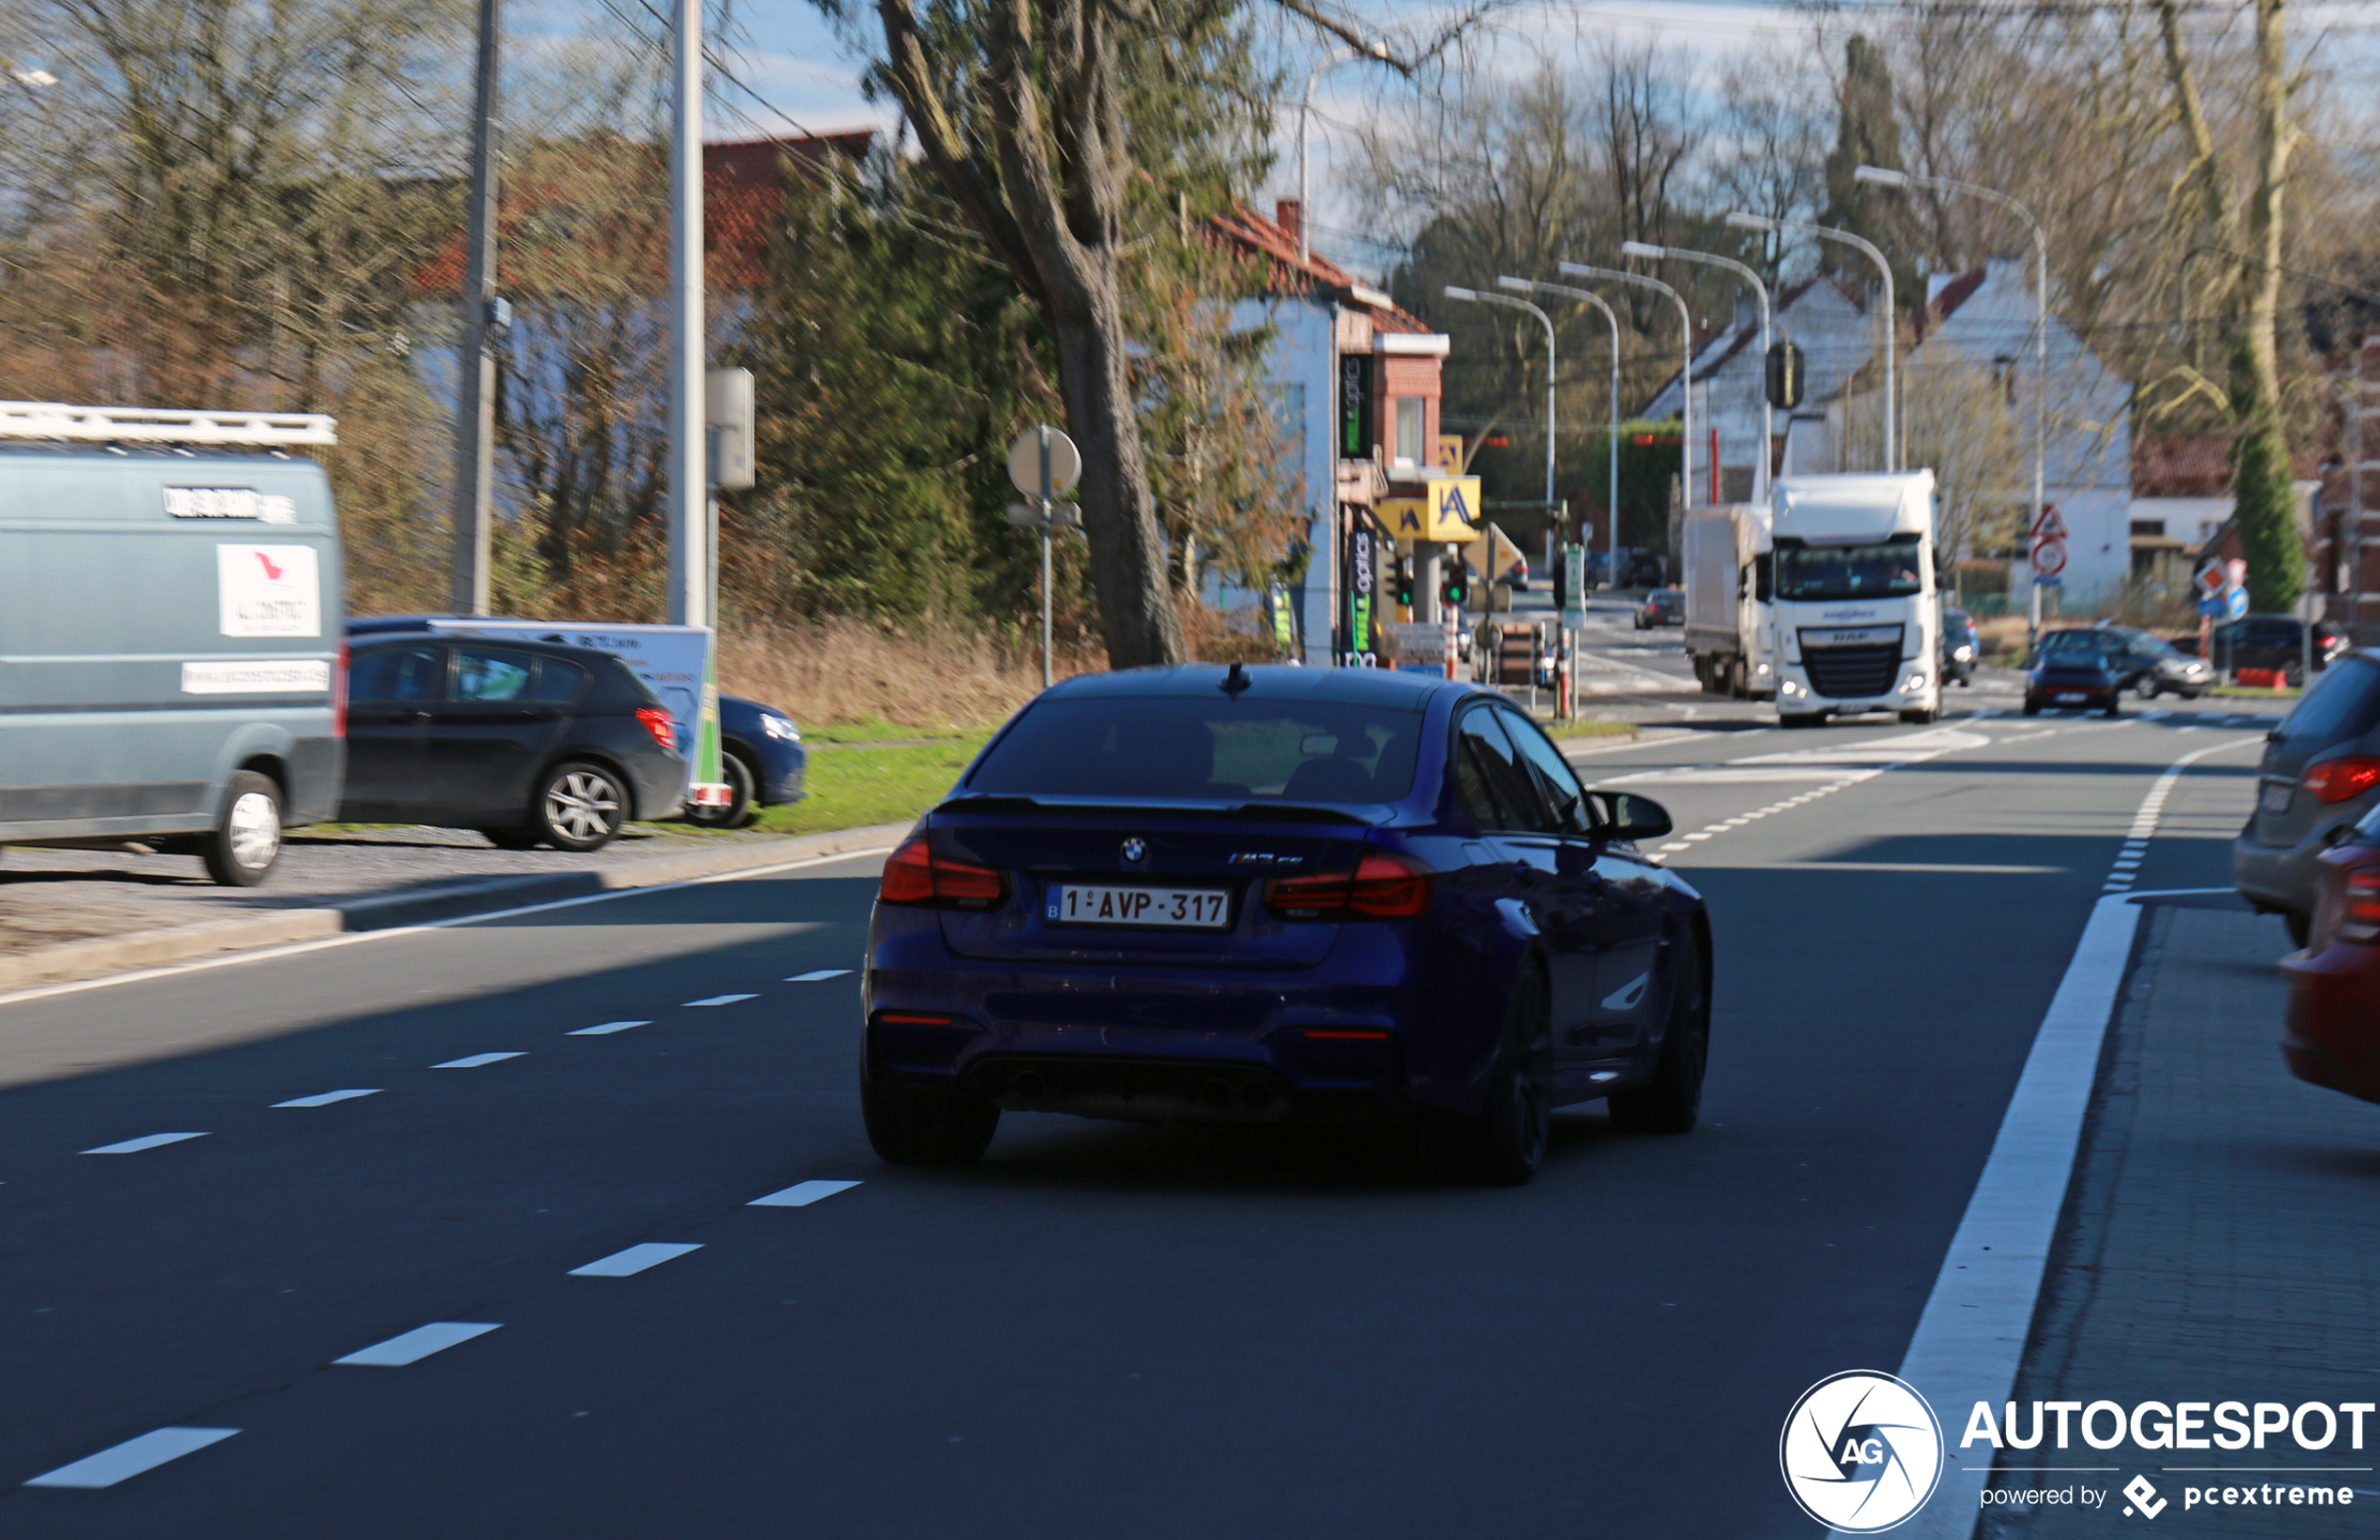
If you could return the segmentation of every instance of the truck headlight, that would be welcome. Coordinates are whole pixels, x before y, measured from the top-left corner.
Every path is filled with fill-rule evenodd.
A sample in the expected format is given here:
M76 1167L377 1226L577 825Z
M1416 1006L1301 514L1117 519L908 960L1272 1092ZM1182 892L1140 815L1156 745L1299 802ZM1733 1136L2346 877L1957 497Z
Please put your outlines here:
M1903 687L1904 692L1922 690L1928 684L1927 675L1922 672L1911 674Z
M1797 698L1806 693L1803 686L1798 682L1791 678L1785 678L1780 682L1779 690L1784 697Z

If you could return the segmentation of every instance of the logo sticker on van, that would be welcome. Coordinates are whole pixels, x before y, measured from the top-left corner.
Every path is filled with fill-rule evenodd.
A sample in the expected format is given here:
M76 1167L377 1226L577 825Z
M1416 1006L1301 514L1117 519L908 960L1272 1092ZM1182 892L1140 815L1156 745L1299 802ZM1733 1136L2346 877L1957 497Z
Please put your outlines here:
M317 551L308 545L217 545L220 634L232 637L315 637L320 635L320 606Z
M289 525L296 522L295 501L288 496L261 494L251 488L168 486L162 490L167 515L179 519L244 519L269 525Z

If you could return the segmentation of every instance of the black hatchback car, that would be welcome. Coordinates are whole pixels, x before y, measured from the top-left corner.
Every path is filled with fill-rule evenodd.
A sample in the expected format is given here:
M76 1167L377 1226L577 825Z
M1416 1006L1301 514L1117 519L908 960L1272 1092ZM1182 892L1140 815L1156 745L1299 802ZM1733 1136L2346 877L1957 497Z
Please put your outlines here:
M2291 688L2302 687L2308 651L2304 621L2294 615L2255 614L2214 628L2209 661L2218 670L2236 674L2241 669L2280 671ZM2318 673L2353 649L2353 642L2332 623L2315 621L2311 649L2313 667Z
M475 828L500 847L592 851L609 842L630 820L669 817L681 806L686 770L667 707L616 657L600 651L539 641L449 638L414 632L357 637L350 643L346 788L339 817L349 822L390 822Z

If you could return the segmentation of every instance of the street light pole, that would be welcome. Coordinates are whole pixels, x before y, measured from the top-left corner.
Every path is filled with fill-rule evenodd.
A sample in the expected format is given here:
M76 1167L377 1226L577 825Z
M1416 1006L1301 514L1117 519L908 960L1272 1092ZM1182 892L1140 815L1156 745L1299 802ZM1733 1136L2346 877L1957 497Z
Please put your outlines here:
M1656 259L1670 258L1718 267L1734 273L1750 285L1758 300L1760 311L1760 348L1764 368L1772 339L1772 318L1768 289L1753 268L1737 260L1718 255L1629 241L1622 244L1623 255ZM1773 444L1772 409L1763 381L1761 396L1761 450L1756 467L1753 496L1757 502L1767 500L1770 477L1769 464Z
M2032 527L2039 528L2045 508L2045 402L2049 385L2046 375L2046 324L2047 250L2044 227L2025 205L1998 190L1957 180L1862 165L1852 172L1857 183L1902 190L1914 186L1974 196L2017 215L2029 227L2033 243L2036 316L2033 331L2036 363L2033 408L2034 443ZM2037 641L2041 621L2040 587L2037 583L2029 585L2029 641Z
M1591 304L1603 314L1611 329L1612 349L1607 452L1607 517L1609 524L1607 586L1617 587L1616 557L1618 526L1617 482L1620 366L1620 330L1615 312L1601 297L1588 290L1501 274L1497 280L1499 288L1510 290L1564 296Z
M456 353L458 392L456 416L449 609L455 615L479 617L490 612L494 468L494 413L498 367L491 338L497 307L498 184L497 165L500 18L498 0L480 0L461 333Z
M1693 343L1689 310L1681 294L1670 286L1647 276L1618 270L1609 270L1565 261L1557 264L1557 270L1562 275L1598 278L1652 289L1668 297L1677 307L1681 322L1683 363L1681 377L1681 473L1683 510L1692 508L1691 448L1693 440L1691 405ZM1616 440L1612 448L1616 456Z
M668 536L668 617L674 625L707 627L715 623L709 612L707 486L705 447L705 285L701 122L703 106L702 0L675 0L672 18L672 124L668 154L670 179L670 244L667 345L666 525Z
M1887 472L1900 469L1896 426L1897 396L1896 368L1897 327L1894 284L1888 261L1878 246L1847 230L1795 222L1781 221L1739 212L1730 212L1725 220L1728 227L1765 232L1808 234L1847 244L1862 252L1876 265L1882 279L1883 299L1885 386L1884 391L1884 458Z
M1464 302L1504 305L1526 311L1539 320L1545 333L1547 356L1545 489L1545 502L1550 515L1554 503L1555 475L1554 434L1555 430L1555 334L1554 325L1545 312L1534 304L1500 294L1481 292L1455 286L1447 286L1443 291L1449 299Z
M1385 43L1375 41L1362 48L1340 47L1326 52L1309 71L1303 87L1298 134L1299 188L1299 259L1302 264L1310 259L1309 230L1311 227L1309 135L1315 88L1321 75L1338 65L1361 58L1385 60L1389 55Z

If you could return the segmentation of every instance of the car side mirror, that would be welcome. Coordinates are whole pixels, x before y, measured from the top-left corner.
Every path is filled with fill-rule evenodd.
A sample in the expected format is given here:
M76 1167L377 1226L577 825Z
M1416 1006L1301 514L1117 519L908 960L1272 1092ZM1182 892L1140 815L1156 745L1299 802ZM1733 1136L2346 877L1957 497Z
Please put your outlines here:
M1661 805L1648 797L1633 793L1600 792L1592 794L1606 814L1595 831L1603 837L1634 841L1659 837L1673 832L1673 824L1670 815Z

